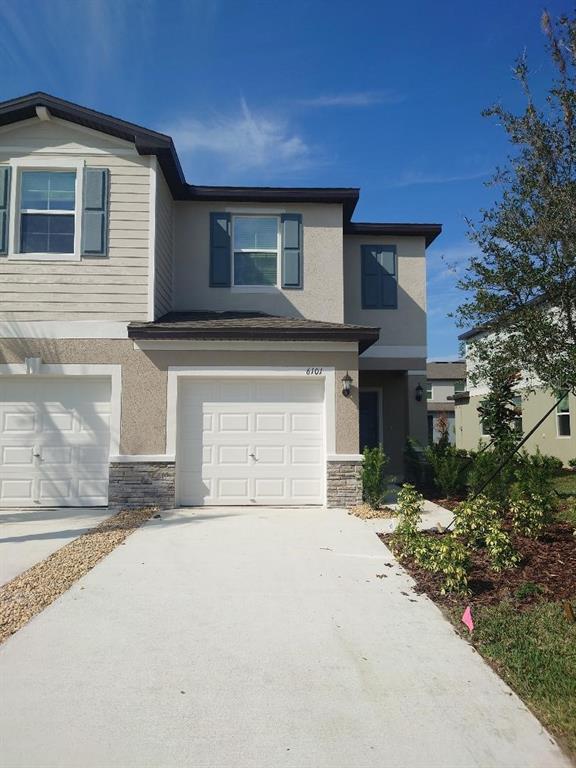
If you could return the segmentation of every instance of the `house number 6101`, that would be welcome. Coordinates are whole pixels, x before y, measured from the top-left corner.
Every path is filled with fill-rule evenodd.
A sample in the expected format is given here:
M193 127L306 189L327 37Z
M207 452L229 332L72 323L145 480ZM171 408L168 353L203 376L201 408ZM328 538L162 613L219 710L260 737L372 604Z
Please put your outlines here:
M307 368L306 371L306 375L314 375L319 376L317 375L322 375L323 371L323 368L314 367L312 368Z

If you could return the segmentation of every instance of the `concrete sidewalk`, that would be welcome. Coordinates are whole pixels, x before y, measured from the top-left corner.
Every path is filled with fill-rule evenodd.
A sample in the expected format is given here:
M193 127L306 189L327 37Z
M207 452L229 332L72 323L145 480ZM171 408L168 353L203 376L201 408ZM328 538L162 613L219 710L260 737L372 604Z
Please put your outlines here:
M106 507L98 508L48 508L4 510L0 513L0 586L47 557L55 551L95 526L112 514Z
M3 768L272 768L559 768L571 765L526 707L454 631L430 601L411 592L411 581L366 523L342 511L318 509L227 509L167 512L145 525L57 601L0 648L0 731Z

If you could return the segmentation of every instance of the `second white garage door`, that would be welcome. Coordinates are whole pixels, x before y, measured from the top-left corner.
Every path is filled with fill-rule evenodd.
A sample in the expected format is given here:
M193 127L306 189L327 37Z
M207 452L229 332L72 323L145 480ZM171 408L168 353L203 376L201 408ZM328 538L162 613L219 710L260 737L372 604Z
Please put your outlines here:
M324 500L325 468L324 425L324 380L226 379L193 379L181 381L178 396L179 404L177 466L179 502L183 505L291 505L322 504Z
M46 378L33 376L0 376L0 506L11 507L54 506L94 506L107 504L109 460L111 397L111 379L79 377Z

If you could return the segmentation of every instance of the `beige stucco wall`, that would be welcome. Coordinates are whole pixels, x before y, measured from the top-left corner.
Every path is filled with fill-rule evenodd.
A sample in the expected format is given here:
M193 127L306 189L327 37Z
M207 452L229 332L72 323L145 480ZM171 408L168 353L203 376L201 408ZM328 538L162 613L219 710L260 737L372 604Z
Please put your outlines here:
M527 442L525 448L530 452L535 451L537 447L542 453L559 457L566 465L569 459L576 457L576 398L572 393L569 397L571 424L571 434L569 438L557 436L557 426L555 412L550 415ZM457 405L455 409L456 429L456 446L468 450L476 449L481 438L481 429L479 416L477 409L483 397L478 395L470 397L469 403L465 405ZM526 435L542 417L552 406L554 402L553 396L542 389L522 398L522 414L523 430Z
M38 340L0 339L0 363L22 363L26 357L41 357L44 363L77 364L122 364L122 412L120 448L122 454L164 454L166 446L167 371L169 366L204 365L219 366L301 366L304 370L309 367L336 367L336 453L358 453L358 395L357 356L355 352L310 352L288 351L284 352L264 351L253 352L239 351L142 351L134 349L133 342L128 340ZM353 380L352 396L348 399L342 396L340 381L348 370Z
M109 232L109 255L105 258L83 258L79 261L12 260L0 255L0 320L26 321L37 320L143 320L147 319L149 244L149 208L150 178L149 157L139 156L133 144L55 119L45 122L34 119L0 129L0 164L8 164L16 158L50 159L56 168L63 158L81 160L87 166L108 168L110 173Z
M289 316L336 322L343 322L342 213L342 205L300 204L283 204L279 205L257 204L176 202L175 207L175 286L174 308L178 310L251 310ZM304 239L303 246L304 272L303 290L276 289L271 292L239 292L233 288L209 288L209 275L210 213L219 211L279 214L283 212L301 213L303 218Z
M421 237L381 237L350 235L344 235L344 318L347 323L381 327L379 344L397 346L426 346L426 278L425 239ZM361 245L382 244L395 245L397 249L398 295L398 309L367 310L362 308L361 293ZM371 354L375 354L376 346L371 350Z

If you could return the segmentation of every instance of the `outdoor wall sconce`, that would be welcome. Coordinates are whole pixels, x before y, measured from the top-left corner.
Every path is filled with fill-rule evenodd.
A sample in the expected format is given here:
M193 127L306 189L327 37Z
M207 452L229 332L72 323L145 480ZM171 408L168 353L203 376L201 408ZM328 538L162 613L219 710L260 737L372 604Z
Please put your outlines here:
M417 402L421 402L423 398L423 389L420 383L418 383L415 389L415 398Z
M351 386L353 381L351 377L347 371L346 374L342 379L342 393L344 397L348 398L351 394Z

